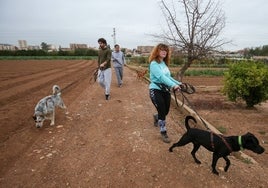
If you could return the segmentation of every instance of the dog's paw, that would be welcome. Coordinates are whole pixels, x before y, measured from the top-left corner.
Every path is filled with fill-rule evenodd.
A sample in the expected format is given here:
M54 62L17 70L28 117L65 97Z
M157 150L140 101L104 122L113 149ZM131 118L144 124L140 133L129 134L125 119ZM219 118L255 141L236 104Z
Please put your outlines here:
M224 169L225 172L227 172L229 168L229 167L226 166Z
M50 123L50 126L54 126L56 124L54 123Z
M213 174L218 175L220 174L215 170L212 170Z

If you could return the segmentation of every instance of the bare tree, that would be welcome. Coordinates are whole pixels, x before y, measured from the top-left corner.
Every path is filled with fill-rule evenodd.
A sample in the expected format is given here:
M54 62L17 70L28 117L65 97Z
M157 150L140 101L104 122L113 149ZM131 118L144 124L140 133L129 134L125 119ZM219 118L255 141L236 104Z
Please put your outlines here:
M185 72L195 60L197 60L205 56L210 52L220 47L224 44L229 43L219 38L220 34L223 29L225 25L225 15L220 6L219 1L211 0L180 0L174 1L172 0L170 4L167 4L164 0L160 0L160 5L167 24L167 28L163 29L163 33L159 35L158 34L152 35L159 39L163 40L173 46L180 49L187 57L187 61L179 71L178 70L177 77L181 81Z

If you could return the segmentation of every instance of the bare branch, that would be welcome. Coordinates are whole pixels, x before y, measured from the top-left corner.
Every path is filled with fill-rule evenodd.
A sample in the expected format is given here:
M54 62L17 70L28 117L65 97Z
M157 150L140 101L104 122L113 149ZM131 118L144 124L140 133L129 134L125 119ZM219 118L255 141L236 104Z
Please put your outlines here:
M168 4L165 0L161 0L160 5L161 9L166 21L167 26L161 35L153 35L153 36L166 42L176 47L186 54L188 60L182 69L183 69L181 73L183 74L185 70L189 67L194 60L205 56L212 51L216 50L225 44L231 42L220 39L220 35L222 31L225 26L225 16L223 12L220 7L219 0L176 0L178 1L169 0L172 2ZM181 14L182 11L185 14Z

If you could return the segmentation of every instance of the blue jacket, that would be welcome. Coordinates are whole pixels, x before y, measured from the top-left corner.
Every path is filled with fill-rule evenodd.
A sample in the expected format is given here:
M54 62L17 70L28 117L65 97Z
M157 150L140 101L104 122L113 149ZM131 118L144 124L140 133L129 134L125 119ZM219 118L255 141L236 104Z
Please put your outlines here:
M166 64L163 61L159 63L155 61L152 61L150 64L149 69L150 67L150 78L151 82L149 86L149 89L156 89L161 90L157 84L154 83L161 83L166 85L170 88L174 87L175 85L179 85L182 83L172 78L171 75L170 71Z

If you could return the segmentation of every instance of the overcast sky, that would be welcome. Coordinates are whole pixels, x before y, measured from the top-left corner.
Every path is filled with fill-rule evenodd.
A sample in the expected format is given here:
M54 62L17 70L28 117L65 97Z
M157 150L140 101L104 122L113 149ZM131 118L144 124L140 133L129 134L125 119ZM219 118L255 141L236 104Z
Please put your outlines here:
M149 35L161 32L161 28L166 24L163 19L163 15L159 5L159 0L0 0L0 43L18 45L18 40L26 40L29 45L39 45L43 42L63 47L69 47L69 43L81 43L86 44L92 47L98 47L97 40L100 36L106 38L108 43L113 45L113 28L116 28L116 42L123 47L132 49L140 45L156 45L155 39ZM225 13L226 19L226 25L222 37L233 41L233 45L224 46L224 50L235 50L242 49L246 47L256 47L264 45L268 45L268 0L222 0L223 5L222 9Z

